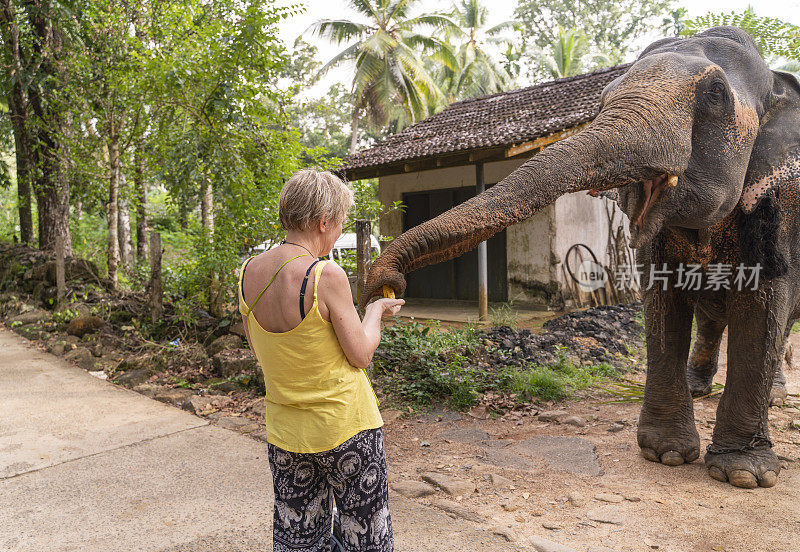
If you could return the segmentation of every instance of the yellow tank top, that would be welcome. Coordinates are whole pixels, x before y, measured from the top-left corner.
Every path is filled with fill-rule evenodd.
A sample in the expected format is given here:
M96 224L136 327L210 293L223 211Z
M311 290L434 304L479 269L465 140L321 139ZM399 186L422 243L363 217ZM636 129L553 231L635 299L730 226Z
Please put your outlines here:
M326 261L319 262L315 268L312 307L298 326L286 332L278 333L269 332L262 328L243 299L242 276L249 258L241 267L238 286L239 310L246 317L252 346L263 372L266 390L266 429L268 442L287 451L303 453L310 453L326 451L334 448L362 430L381 427L383 422L372 387L364 371L354 367L349 363L340 345L332 324L323 319L318 309L317 292L319 278Z

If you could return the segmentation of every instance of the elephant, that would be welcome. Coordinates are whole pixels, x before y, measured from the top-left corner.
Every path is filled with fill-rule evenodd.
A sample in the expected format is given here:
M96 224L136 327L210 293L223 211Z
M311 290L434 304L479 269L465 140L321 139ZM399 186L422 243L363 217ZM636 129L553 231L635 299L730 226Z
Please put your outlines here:
M800 314L800 86L793 75L769 70L752 38L740 28L715 27L690 37L660 39L647 47L623 74L602 90L597 116L582 130L541 150L492 188L403 233L386 247L370 268L362 305L388 285L398 294L404 293L406 272L459 256L509 225L521 222L566 193L615 190L630 223L630 239L641 268L647 361L645 389L637 431L638 446L645 459L674 467L700 458L701 444L694 420L692 390L698 392L715 370L720 328L728 327L728 363L726 385L719 403L712 439L703 459L711 478L745 488L775 486L781 467L769 437L768 412L771 385L780 363L789 329ZM696 263L707 278L716 266L745 267L758 281L725 289L687 289L678 282L679 267ZM694 312L700 313L703 340L689 361ZM654 267L667 269L664 282L654 286Z

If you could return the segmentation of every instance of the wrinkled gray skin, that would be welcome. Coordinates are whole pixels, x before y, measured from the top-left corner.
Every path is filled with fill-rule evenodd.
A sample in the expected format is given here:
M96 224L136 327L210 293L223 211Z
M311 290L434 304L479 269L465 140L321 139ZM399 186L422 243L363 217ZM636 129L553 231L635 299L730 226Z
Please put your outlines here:
M664 39L649 46L627 72L604 89L599 115L585 130L540 152L493 188L396 238L373 264L367 282L367 297L379 295L384 284L401 294L405 288L405 272L458 256L507 226L522 221L564 194L581 190L618 190L619 201L631 221L631 237L640 263L676 268L680 263L765 264L770 278L762 277L757 290L718 292L680 290L673 279L664 291L657 284L644 293L648 365L644 399L638 429L638 442L644 458L672 466L696 460L701 452L687 372L692 322L696 307L711 342L726 324L728 328L728 363L726 387L719 404L712 442L705 456L708 474L739 487L774 486L781 468L769 438L767 415L771 385L779 365L790 323L800 315L800 100L800 86L793 77L768 70L747 33L732 27L719 27L686 39ZM714 363L695 355L688 371L696 389L716 366L716 344L711 351ZM649 280L647 270L642 275L645 286Z

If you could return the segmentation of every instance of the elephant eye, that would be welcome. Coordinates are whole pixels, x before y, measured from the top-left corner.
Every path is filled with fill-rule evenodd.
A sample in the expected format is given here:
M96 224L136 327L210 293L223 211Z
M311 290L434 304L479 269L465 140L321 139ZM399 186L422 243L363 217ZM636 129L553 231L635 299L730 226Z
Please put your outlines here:
M725 85L719 81L714 81L705 92L705 95L709 97L712 101L717 102L723 99L725 92Z

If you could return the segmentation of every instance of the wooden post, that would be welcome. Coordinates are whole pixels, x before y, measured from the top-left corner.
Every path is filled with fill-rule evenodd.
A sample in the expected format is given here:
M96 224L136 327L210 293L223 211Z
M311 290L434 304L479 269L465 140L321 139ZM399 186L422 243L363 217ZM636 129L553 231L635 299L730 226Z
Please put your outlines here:
M478 260L478 293L479 321L488 321L488 281L487 258L487 242L483 241L477 246ZM482 162L476 163L476 195L483 193L485 191L484 166Z
M360 303L361 298L365 292L367 276L367 272L371 256L371 224L369 220L356 220L356 250L357 272L357 299Z
M161 266L162 253L160 233L154 231L150 233L150 280L148 285L149 293L149 300L151 312L151 321L154 323L160 319L163 311L162 300L162 289Z
M57 302L57 306L62 306L64 302L65 296L65 240L63 235L57 235L55 239L56 269Z

